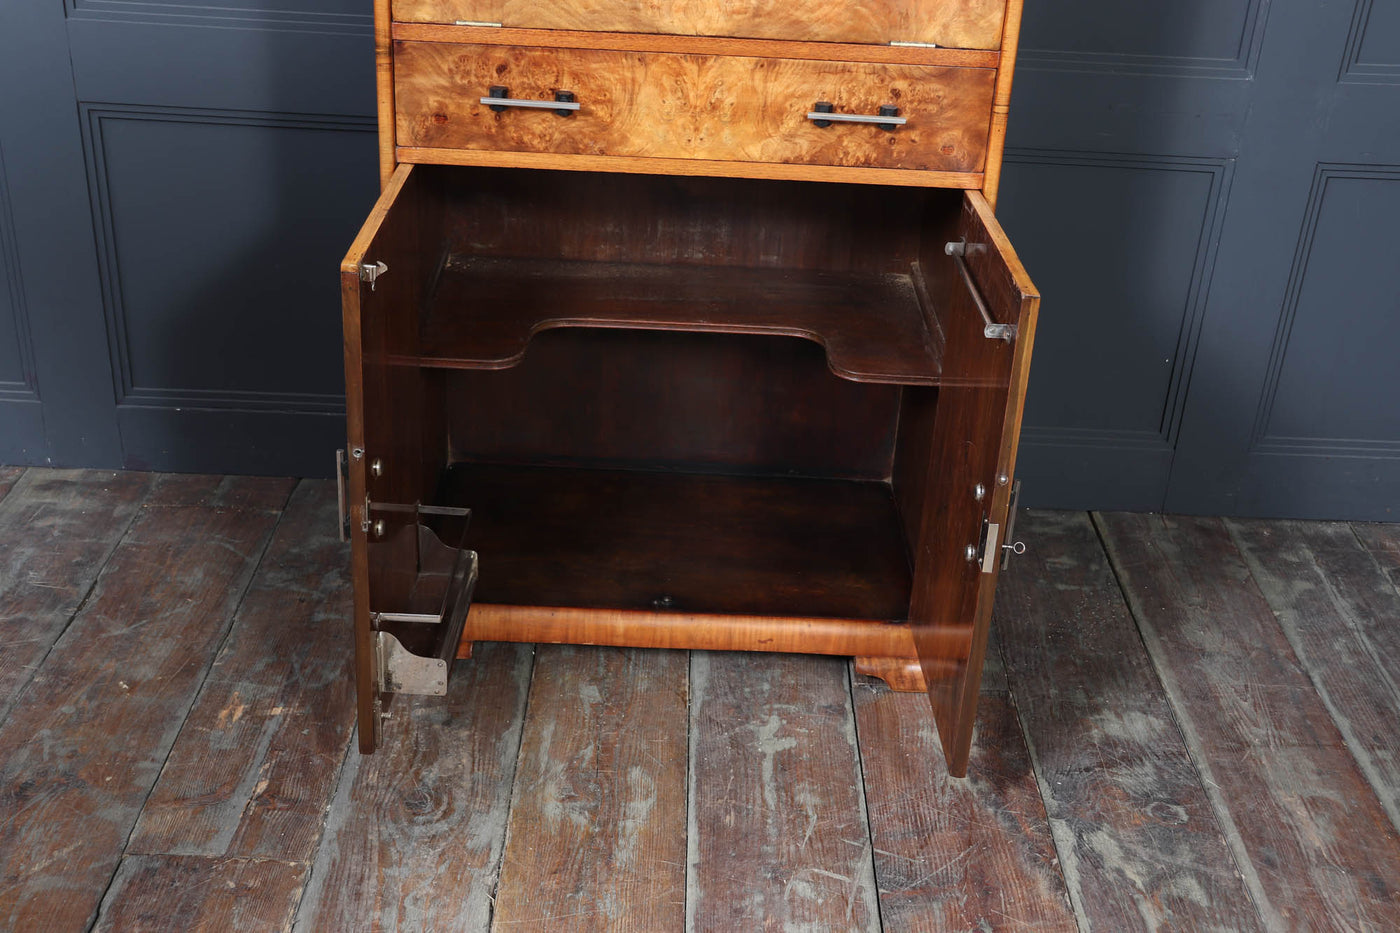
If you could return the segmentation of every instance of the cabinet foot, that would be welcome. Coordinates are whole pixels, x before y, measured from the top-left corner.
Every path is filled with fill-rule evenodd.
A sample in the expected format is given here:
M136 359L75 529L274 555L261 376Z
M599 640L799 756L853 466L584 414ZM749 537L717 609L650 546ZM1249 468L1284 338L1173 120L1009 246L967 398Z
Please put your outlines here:
M899 692L927 692L927 687L919 660L912 658L859 657L855 659L855 673L880 678L893 690Z

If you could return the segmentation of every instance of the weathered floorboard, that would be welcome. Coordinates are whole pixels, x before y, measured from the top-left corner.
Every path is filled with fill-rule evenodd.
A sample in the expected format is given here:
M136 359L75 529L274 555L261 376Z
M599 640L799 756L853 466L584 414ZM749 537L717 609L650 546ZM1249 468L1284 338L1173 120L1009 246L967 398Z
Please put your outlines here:
M123 859L101 908L93 933L196 933L271 933L288 929L308 870L307 865L273 860L179 856L129 856Z
M1259 881L1255 897L1270 925L1312 930L1400 929L1400 840L1293 650L1220 519L1107 514L1098 517L1107 549L1203 774L1238 834L1237 855Z
M1400 588L1400 524L1352 523L1351 528L1361 542L1366 546L1394 587Z
M685 917L688 653L683 651L541 646L536 657L492 928L496 931L680 930Z
M77 930L91 922L138 814L269 539L278 513L190 508L146 508L140 514L106 564L89 599L56 644L0 732L0 794L9 818L0 824L0 928Z
M384 731L384 745L371 756L349 751L299 914L296 929L309 932L407 929L479 933L489 926L530 678L532 647L527 645L477 644L472 660L457 662L445 698L396 697Z
M1086 513L1023 512L1018 529L1033 546L1001 576L994 624L999 626L1012 690L1036 770L1072 901L1085 928L1118 931L1159 928L1238 931L1259 928L1259 921L1203 787L1090 520Z
M873 931L880 929L872 856L862 790L846 659L808 656L696 652L691 655L691 782L688 842L687 930L811 930Z
M1229 521L1226 526L1317 690L1395 826L1400 828L1400 593L1348 524L1308 522Z
M195 506L215 508L265 510L281 510L297 483L295 479L283 477L227 476L203 474L159 474L155 486L146 504L153 506Z
M4 721L16 699L86 597L106 561L136 515L155 478L152 474L28 469L0 503L0 604L0 722Z
M981 696L968 776L959 780L948 776L929 703L923 695L894 693L873 678L858 677L853 690L883 929L913 933L949 930L1032 929L1046 933L1077 930L1035 776L1032 772L1014 708L1004 695Z
M333 483L304 480L295 492L223 647L176 741L127 848L129 853L256 857L310 862L353 726L353 680L345 626L351 612L347 549L336 532L337 502Z
M24 471L24 467L0 466L0 501L4 498L18 480Z

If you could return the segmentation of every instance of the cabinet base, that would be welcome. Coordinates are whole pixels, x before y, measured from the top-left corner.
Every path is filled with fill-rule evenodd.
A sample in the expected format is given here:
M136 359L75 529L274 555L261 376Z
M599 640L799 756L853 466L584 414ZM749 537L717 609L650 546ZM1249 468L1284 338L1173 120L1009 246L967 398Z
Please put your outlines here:
M474 641L492 641L728 651L761 651L853 656L857 659L857 672L882 678L896 691L922 692L927 689L914 646L911 629L908 624L846 619L695 614L602 609L475 604L469 611L457 657L468 658ZM971 627L945 627L930 633L932 640L924 639L925 651L955 670L969 657L972 637Z

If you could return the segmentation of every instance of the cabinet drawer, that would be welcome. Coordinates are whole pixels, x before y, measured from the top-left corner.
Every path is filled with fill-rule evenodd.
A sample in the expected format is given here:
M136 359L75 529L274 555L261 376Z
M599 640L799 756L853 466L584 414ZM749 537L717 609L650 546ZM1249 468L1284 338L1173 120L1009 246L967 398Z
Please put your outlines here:
M868 0L859 4L836 3L831 0L753 0L719 3L709 0L678 0L669 3L652 0L555 0L546 4L527 0L394 0L392 11L395 21L431 23L498 23L508 27L763 38L814 41L870 43L909 42L927 43L949 48L994 49L1001 45L1005 0Z
M857 167L957 173L981 173L985 162L995 70L986 68L836 62L794 59L401 41L395 44L395 87L399 147ZM550 108L506 107L497 112L481 101L496 86L511 100L554 101L558 92L570 94L577 108L562 116ZM900 125L840 121L841 116L877 116L882 106L897 108ZM808 116L820 102L830 103L834 117L824 128Z

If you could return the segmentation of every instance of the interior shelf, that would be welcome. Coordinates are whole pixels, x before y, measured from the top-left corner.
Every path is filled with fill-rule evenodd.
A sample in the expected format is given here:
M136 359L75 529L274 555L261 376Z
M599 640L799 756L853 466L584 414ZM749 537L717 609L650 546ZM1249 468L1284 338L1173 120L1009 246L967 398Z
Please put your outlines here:
M941 367L942 339L920 302L915 274L653 264L524 258L450 256L445 264L425 311L419 357L395 361L434 368L503 369L520 362L534 333L554 327L619 328L795 336L824 345L832 372L851 381L911 385L937 385Z
M505 465L457 464L444 471L437 501L473 510L465 545L480 554L479 603L772 616L805 616L900 622L907 617L911 586L910 568L899 515L887 484L874 481L738 476Z

